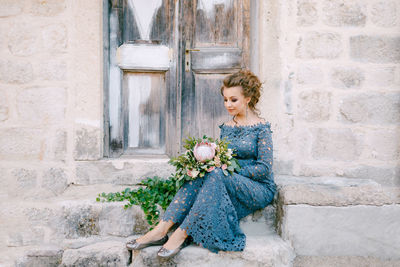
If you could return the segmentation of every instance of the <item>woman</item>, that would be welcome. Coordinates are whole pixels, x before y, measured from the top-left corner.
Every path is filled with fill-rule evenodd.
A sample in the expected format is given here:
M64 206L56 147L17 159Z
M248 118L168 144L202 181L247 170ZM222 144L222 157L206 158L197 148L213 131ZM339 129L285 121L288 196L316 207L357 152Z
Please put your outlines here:
M272 169L273 157L273 149L270 124L259 117L256 107L261 92L261 84L258 78L248 70L242 70L225 78L221 90L224 100L224 105L229 114L233 116L232 120L221 125L221 138L225 137L230 141L229 148L234 149L241 167L240 172L226 177L219 168L194 181L186 182L178 192L167 209L162 219L156 227L141 237L128 243L126 248L136 250L155 245L163 245L158 252L158 256L162 258L169 258L175 255L192 241L216 253L221 250L228 251L242 251L245 246L245 236L239 225L239 220L253 212L271 203L276 192L276 186ZM167 231L175 224L180 225L168 239Z

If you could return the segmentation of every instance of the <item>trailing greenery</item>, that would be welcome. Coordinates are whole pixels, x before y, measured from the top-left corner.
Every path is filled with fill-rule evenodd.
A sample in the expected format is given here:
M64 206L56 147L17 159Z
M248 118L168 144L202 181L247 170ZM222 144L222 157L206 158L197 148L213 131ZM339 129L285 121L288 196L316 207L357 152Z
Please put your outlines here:
M179 180L174 176L172 176L167 179L163 179L156 176L152 178L147 178L139 183L140 188L135 189L127 188L121 192L111 193L102 193L97 196L96 201L103 202L115 202L119 201L121 202L126 201L124 208L126 209L134 205L139 205L143 211L146 219L150 226L155 226L159 219L160 212L157 206L159 206L165 211L175 195L184 182L183 180Z

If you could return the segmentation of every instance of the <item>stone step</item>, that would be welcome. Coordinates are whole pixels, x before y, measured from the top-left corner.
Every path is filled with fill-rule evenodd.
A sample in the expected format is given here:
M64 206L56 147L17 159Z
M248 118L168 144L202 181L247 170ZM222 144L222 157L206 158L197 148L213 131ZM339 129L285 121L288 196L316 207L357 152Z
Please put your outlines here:
M0 237L6 240L6 246L12 247L44 244L58 244L64 240L84 238L92 236L119 236L126 237L135 234L141 234L149 231L149 226L144 218L144 213L138 205L124 210L122 202L97 202L96 198L99 193L106 192L115 192L123 190L127 187L104 184L99 185L79 186L71 186L61 195L53 198L28 202L17 202L9 203L0 209L7 215L7 222L1 222ZM255 230L262 232L266 229L274 227L275 213L275 206L271 205L250 215L241 221L241 226L249 231Z
M247 235L245 251L241 252L224 252L222 251L217 254L210 251L197 245L191 245L184 249L172 259L168 260L159 259L156 254L160 247L150 247L138 252L133 252L131 267L158 266L195 266L214 267L227 266L236 267L247 266L251 267L260 266L291 266L295 257L295 253L289 243L284 241L273 231L268 234L260 235L259 236Z
M243 252L225 252L213 253L195 244L193 244L184 249L172 259L168 260L160 260L156 254L160 246L153 247L149 247L140 251L130 252L125 248L126 241L136 238L138 236L133 236L123 239L121 238L113 240L95 242L76 248L62 249L55 247L44 247L28 250L25 255L16 261L18 267L31 266L65 266L133 266L137 267L146 266L231 266L292 266L295 255L289 243L284 241L275 232L270 232L267 234L257 236L251 235L247 236L246 247Z
M279 196L277 212L278 231L283 238L290 241L296 251L297 255L307 257L307 261L312 261L312 257L317 257L316 262L326 257L369 257L382 261L400 260L400 187L384 187L374 181L365 179L351 179L332 177L320 177L316 178L304 177L280 177L278 182L279 186Z

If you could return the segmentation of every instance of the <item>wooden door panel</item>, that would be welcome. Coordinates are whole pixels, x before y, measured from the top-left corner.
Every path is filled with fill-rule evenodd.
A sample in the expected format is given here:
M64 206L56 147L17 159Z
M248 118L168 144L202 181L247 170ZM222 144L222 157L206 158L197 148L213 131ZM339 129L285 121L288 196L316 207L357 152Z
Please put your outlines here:
M220 88L225 75L217 74L195 74L195 78L196 90L195 92L197 121L198 123L197 136L201 137L203 135L218 137L219 135L219 129L218 125L225 121L229 120L229 117L225 110L224 105L223 97L220 93Z
M241 29L238 27L238 1L230 0L198 0L195 9L195 46L198 47L221 46L237 44L239 36L238 29Z
M126 129L124 138L127 145L126 154L134 154L147 152L156 153L164 153L165 137L165 102L166 94L165 77L163 73L134 73L126 72L124 75L124 90L123 94L124 104L124 119L125 117L124 128Z
M195 72L207 72L212 73L217 72L221 73L226 72L230 72L234 69L239 69L242 65L242 50L238 48L204 48L197 51L191 51L191 58L192 70Z
M169 44L172 36L170 33L171 24L173 23L171 19L174 13L174 8L175 4L169 0L124 0L123 6L124 14L124 22L123 37L125 43L142 43L147 42L154 43Z

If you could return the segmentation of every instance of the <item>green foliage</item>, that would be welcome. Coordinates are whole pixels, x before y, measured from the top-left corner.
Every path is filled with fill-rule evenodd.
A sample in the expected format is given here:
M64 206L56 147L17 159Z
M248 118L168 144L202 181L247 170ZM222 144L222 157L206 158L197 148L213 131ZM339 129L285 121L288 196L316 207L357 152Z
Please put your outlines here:
M135 189L127 188L123 191L115 193L102 193L95 199L100 202L117 202L115 201L125 202L124 209L128 208L134 205L139 205L144 212L147 221L152 228L158 223L160 211L158 209L158 205L165 211L176 194L185 181L195 179L199 177L203 177L206 173L212 171L213 168L220 167L225 175L231 173L240 171L240 166L232 150L228 148L229 142L224 139L220 140L215 140L204 135L203 138L197 138L190 137L184 140L184 147L186 152L177 157L170 160L168 163L176 167L176 173L165 180L156 176L152 178L147 178L139 183L140 188ZM216 146L216 153L213 159L207 160L204 162L198 162L195 157L193 152L196 145L202 143L214 143ZM192 177L188 176L188 171L197 173Z
M164 211L168 206L179 189L182 185L184 181L180 181L174 176L172 176L167 179L162 179L156 176L155 177L146 179L138 183L142 187L135 189L127 188L121 192L113 193L102 193L97 196L96 201L103 202L121 202L126 201L124 208L126 209L134 205L139 205L143 211L146 219L150 226L156 225L159 219L160 212L158 208L159 205Z

